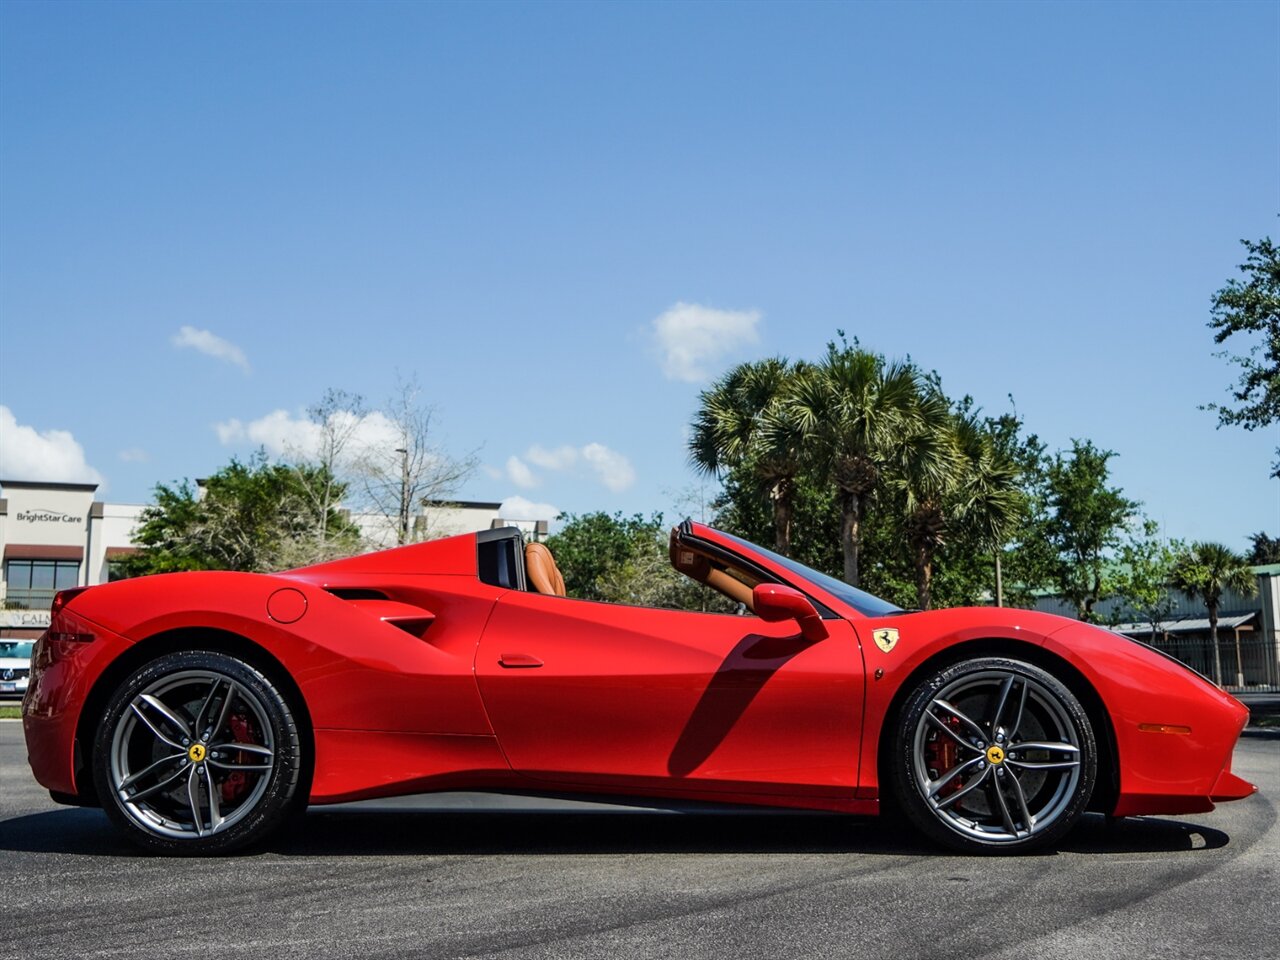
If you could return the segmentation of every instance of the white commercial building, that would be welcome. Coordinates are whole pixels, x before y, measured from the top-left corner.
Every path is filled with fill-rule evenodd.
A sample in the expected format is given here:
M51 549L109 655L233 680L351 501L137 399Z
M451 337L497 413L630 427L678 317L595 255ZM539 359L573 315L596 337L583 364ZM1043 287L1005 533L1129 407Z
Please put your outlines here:
M113 561L135 551L131 536L143 505L108 504L95 499L97 484L31 482L0 480L0 550L3 556L3 580L0 584L0 637L33 638L49 624L49 608L56 590L108 581Z

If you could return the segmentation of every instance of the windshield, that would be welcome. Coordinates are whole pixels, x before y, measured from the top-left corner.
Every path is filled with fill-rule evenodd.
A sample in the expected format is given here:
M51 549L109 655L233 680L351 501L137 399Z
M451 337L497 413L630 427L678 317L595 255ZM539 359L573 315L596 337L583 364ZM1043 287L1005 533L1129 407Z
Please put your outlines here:
M24 642L0 641L0 659L16 658L21 659L31 659L33 648L33 642L29 641Z
M820 587L860 613L870 617L884 616L903 612L902 608L800 563L722 531L717 531L721 535L747 549L762 554L780 566Z

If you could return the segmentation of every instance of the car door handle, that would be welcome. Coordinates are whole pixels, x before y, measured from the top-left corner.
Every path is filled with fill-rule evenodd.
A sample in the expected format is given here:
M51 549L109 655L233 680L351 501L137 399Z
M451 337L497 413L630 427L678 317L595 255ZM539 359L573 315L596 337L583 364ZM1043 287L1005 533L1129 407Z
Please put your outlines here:
M543 662L539 659L531 655L520 653L502 653L499 658L499 664L505 668L533 668L543 666Z

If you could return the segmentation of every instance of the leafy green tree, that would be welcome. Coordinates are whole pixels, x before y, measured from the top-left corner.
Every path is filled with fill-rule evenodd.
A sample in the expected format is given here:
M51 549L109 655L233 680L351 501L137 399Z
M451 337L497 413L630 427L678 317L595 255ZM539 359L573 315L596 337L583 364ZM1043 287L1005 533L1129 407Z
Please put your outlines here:
M1108 463L1115 452L1096 449L1091 441L1073 440L1070 455L1056 454L1047 471L1048 516L1044 528L1045 535L1055 554L1053 573L1056 587L1062 596L1076 605L1079 618L1092 622L1096 603L1113 590L1109 577L1107 553L1119 547L1128 521L1134 516L1138 504L1126 498L1119 488L1107 486L1109 475Z
M189 570L215 569L266 572L316 562L359 550L359 530L335 508L320 511L315 505L324 500L319 492L335 484L330 473L323 467L272 463L261 450L244 462L234 459L203 482L203 496L187 480L172 486L160 484L155 488L155 502L144 509L134 538L141 550L122 563L126 576Z
M697 610L723 610L731 606L719 594L698 584L676 571L670 561L668 549L669 531L660 512L647 517L637 514L627 517L619 513L594 512L582 515L564 514L559 518L564 526L546 541L565 580L567 594L574 598L647 606Z
M901 439L914 433L920 420L918 399L922 395L920 372L909 362L887 363L882 356L862 349L855 340L851 346L842 336L841 343L830 342L822 363L798 376L787 400L788 414L804 433L818 474L828 478L839 498L843 579L852 585L859 585L859 556L863 540L863 526L869 500L885 483L885 472Z
M558 518L563 524L557 533L548 538L547 543L564 578L568 595L579 599L600 600L607 599L600 585L602 579L629 561L636 551L637 543L657 539L664 531L664 520L659 512L647 518L638 513L628 517L620 513L593 512L581 515L563 514Z
M1249 563L1256 566L1280 563L1280 538L1273 538L1261 531L1250 535L1249 539L1253 545L1248 557Z
M1247 560L1220 543L1196 542L1178 557L1173 567L1170 580L1173 586L1189 598L1203 603L1207 609L1214 656L1214 682L1222 687L1222 670L1218 628L1219 610L1223 593L1230 590L1251 597L1257 590L1256 578ZM1237 685L1244 686L1240 655L1239 640L1236 636Z
M725 470L745 466L768 497L772 507L775 549L781 554L790 555L796 478L800 470L803 436L783 401L795 375L796 367L784 358L771 358L737 365L700 395L689 442L690 461L700 472L720 476Z
M1118 552L1118 571L1114 579L1114 591L1136 618L1150 626L1150 639L1154 643L1161 624L1172 615L1175 604L1170 588L1174 565L1186 547L1177 541L1168 541L1158 536L1158 524L1145 518L1138 531L1134 531Z
M140 546L137 552L115 562L115 572L121 577L217 568L213 559L204 555L198 548L192 535L202 520L202 510L197 492L193 490L189 481L185 480L173 485L157 484L154 490L154 502L143 509L132 540Z
M1258 339L1247 347L1247 352L1229 358L1241 368L1240 379L1232 394L1235 406L1209 404L1208 409L1218 412L1219 425L1239 425L1250 431L1280 422L1280 251L1268 236L1257 242L1241 240L1250 255L1238 268L1246 279L1231 278L1213 297L1209 325L1214 331L1214 343L1220 344L1237 335L1246 340ZM1280 448L1277 448L1272 476L1280 477ZM1230 356L1225 350L1217 356Z

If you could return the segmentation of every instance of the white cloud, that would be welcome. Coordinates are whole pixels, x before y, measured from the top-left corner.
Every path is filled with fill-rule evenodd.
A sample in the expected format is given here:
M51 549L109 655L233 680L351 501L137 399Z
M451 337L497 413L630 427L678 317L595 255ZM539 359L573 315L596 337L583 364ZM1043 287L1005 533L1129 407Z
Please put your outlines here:
M504 519L517 520L553 520L562 512L552 504L533 502L519 495L506 498L501 504L499 511L499 516Z
M204 354L240 367L246 375L251 371L246 355L240 347L207 330L198 329L185 324L172 339L173 345L178 348L190 348Z
M678 302L652 321L652 332L661 354L663 371L668 379L699 383L708 378L707 364L738 352L741 347L758 342L757 328L761 317L759 311L724 311L696 304Z
M545 448L539 445L533 445L526 451L525 458L537 466L552 470L561 470L566 469L575 463L579 454L577 449L568 445L563 445L551 450Z
M72 482L103 483L102 475L87 464L83 448L68 430L48 430L40 433L33 427L19 424L9 407L0 405L0 478L18 481Z
M118 455L119 459L124 462L148 462L150 459L150 455L145 449L134 447L120 451Z
M264 447L271 456L314 459L320 454L324 433L320 425L303 416L280 409L247 423L234 418L214 425L219 441L225 446L248 444ZM402 445L401 433L393 422L381 412L376 411L360 416L346 410L333 413L329 421L335 433L348 438L342 450L342 461L349 463L362 459L371 453L384 455Z
M635 479L635 472L627 457L599 443L590 443L582 448L583 459L589 464L606 487L615 492L623 491L631 486Z
M536 477L527 465L518 457L513 455L505 462L506 476L519 487L528 489L537 485L538 481Z
M527 461L546 470L555 471L569 471L581 461L585 463L601 482L612 491L619 492L628 488L635 482L635 471L627 457L597 442L593 442L579 448L565 444L551 449L534 444L526 451L523 458L513 455L506 462L505 477L518 486L526 489L538 485L539 479L529 467ZM498 477L498 471L492 470L490 475Z

